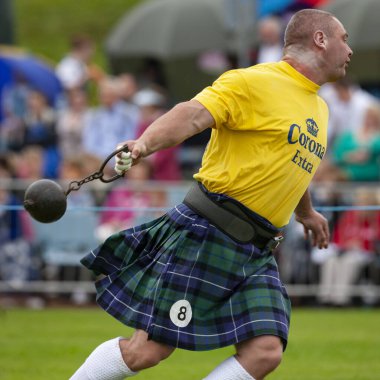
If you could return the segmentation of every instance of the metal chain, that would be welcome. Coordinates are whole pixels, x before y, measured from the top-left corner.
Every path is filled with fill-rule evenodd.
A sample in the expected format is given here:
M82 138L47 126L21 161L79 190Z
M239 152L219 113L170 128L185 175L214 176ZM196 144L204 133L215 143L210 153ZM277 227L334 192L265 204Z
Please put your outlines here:
M76 191L80 189L82 185L91 181L99 179L105 183L109 183L123 176L123 174L118 174L110 178L104 178L104 170L109 161L116 155L121 152L129 152L127 145L122 146L115 151L110 154L104 161L98 171L79 181L71 181L66 192L66 196L72 191Z
M83 184L90 182L94 180L100 179L102 178L104 174L103 171L98 171L79 181L71 181L66 192L66 196L72 191L76 191L80 189Z

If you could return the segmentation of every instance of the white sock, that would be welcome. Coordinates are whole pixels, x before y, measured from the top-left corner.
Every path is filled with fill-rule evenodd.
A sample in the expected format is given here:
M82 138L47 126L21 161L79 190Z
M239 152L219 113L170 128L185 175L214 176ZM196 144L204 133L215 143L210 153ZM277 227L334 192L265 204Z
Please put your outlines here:
M124 378L136 375L137 373L130 370L123 360L119 345L119 340L123 338L119 337L105 342L98 346L89 356L83 364L69 380L123 380Z
M224 361L217 367L205 378L202 380L255 380L241 365L234 356L232 356Z

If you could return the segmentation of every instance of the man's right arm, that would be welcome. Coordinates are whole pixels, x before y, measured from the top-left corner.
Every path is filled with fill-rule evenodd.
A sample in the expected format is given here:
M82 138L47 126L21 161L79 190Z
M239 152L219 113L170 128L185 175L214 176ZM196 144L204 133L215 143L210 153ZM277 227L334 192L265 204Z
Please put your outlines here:
M157 151L177 145L193 135L197 134L210 127L214 126L215 122L211 114L202 104L195 100L191 100L179 104L156 120L147 128L140 138L134 141L130 141L126 142L134 160L145 157Z

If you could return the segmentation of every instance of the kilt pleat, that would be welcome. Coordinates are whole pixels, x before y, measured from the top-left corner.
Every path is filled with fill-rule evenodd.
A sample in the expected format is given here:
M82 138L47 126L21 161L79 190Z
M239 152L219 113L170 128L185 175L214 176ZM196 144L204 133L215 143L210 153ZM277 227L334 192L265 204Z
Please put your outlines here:
M290 318L290 300L280 279L276 262L271 252L259 250L251 244L238 244L202 217L195 213L184 204L180 204L163 216L148 223L112 235L100 246L81 260L84 265L102 278L96 282L97 302L106 311L127 326L146 331L151 339L175 347L191 350L209 350L237 343L250 338L266 334L279 336L286 347Z

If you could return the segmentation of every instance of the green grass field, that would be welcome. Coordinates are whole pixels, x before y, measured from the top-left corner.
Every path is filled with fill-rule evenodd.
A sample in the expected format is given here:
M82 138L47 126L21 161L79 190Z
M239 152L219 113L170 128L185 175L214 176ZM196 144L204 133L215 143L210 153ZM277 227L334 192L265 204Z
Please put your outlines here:
M50 309L38 311L18 310L0 311L0 380L56 380L68 379L93 348L103 341L119 335L127 336L130 331L100 310L96 309ZM281 366L275 373L268 377L269 380L374 380L380 378L380 335L378 331L380 319L380 310L339 310L295 309L293 313L290 341ZM232 347L219 350L200 353L177 350L172 356L157 367L141 373L137 378L141 380L192 380L201 379L218 363L233 352Z

